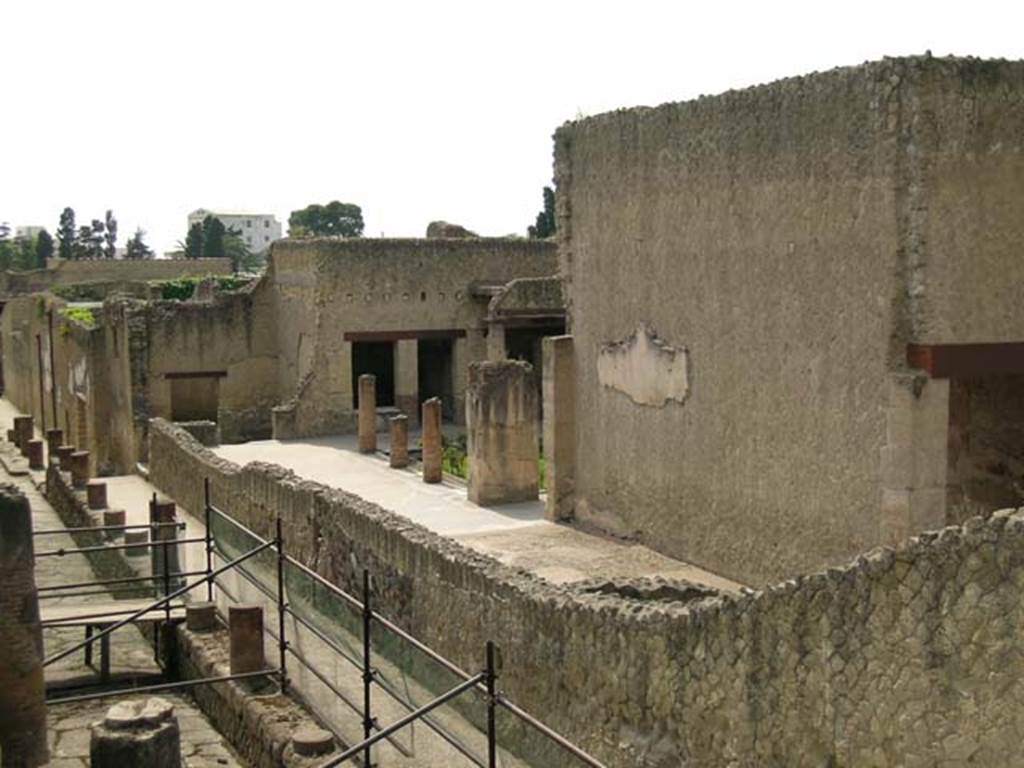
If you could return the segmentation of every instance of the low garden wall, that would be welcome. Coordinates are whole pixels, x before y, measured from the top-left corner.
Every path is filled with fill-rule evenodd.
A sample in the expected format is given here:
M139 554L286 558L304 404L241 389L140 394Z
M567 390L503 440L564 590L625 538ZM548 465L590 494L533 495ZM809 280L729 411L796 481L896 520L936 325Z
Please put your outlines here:
M204 478L210 479L213 503L266 537L279 514L285 523L286 551L347 590L356 592L362 567L370 568L377 609L431 646L471 671L480 669L485 640L497 640L505 660L499 684L510 698L612 766L727 766L1006 765L1019 760L1019 733L1024 727L1024 639L1020 633L1024 579L1024 511L1007 511L918 537L897 550L879 549L849 564L737 597L673 599L673 592L559 587L494 561L348 493L303 480L278 466L256 463L241 467L215 456L183 430L157 419L150 429L151 481L186 508L201 514Z

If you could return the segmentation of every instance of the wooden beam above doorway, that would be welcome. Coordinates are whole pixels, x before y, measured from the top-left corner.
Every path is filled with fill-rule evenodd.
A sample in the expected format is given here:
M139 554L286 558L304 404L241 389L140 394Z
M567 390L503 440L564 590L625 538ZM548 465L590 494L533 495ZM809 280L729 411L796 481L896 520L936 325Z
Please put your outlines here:
M907 362L912 367L926 371L931 378L968 378L995 375L1024 374L1024 342L1003 342L997 343L949 344L908 344L907 349Z
M465 329L447 329L443 330L420 330L347 332L343 333L343 340L351 342L383 342L404 340L445 339L463 338L467 335Z

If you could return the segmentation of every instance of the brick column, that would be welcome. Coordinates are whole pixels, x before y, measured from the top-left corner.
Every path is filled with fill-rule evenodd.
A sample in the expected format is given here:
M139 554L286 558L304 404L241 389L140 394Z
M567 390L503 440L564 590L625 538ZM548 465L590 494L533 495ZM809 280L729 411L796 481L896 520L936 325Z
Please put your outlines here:
M358 380L359 392L358 423L358 431L359 451L366 453L371 453L375 451L377 446L376 435L376 407L375 376L371 374L361 374Z
M0 585L0 651L3 655L0 672L0 750L3 754L3 766L38 766L48 762L45 692L42 663L43 649L35 581L31 512L27 499L15 486L0 484Z
M105 482L100 480L89 480L86 486L88 508L92 510L99 510L107 507L107 486Z
M71 472L71 457L75 451L74 446L65 444L58 447L56 451L56 456L59 469L63 472Z
M71 454L70 459L73 487L77 489L84 489L88 483L89 477L89 459L90 455L88 451L76 451Z
M409 464L408 446L408 417L403 414L390 418L390 467L395 468L404 468Z
M45 469L44 456L44 442L39 439L32 439L28 441L26 455L31 469Z
M32 416L16 416L13 421L16 444L23 455L27 455L28 443L33 437L34 431L34 421Z
M229 609L230 674L253 672L266 668L264 650L263 611L262 607L253 605L231 605Z
M441 400L436 396L425 401L422 406L422 449L423 481L427 483L440 483L442 479L442 461L443 449L441 425Z
M418 417L419 384L418 363L418 341L414 339L401 339L396 342L395 349L395 405L415 424Z
M527 362L509 360L502 362L484 362L470 365L467 395L467 422L469 473L468 498L479 505L491 505L537 499L539 487L537 423L538 419L538 398L534 370Z
M575 362L572 336L545 337L542 342L543 445L546 473L546 504L545 515L550 521L572 518L574 510L575 428Z
M53 462L58 448L63 444L63 430L54 428L46 431L47 452L51 463Z
M150 541L155 545L150 549L151 555L151 566L153 575L162 575L165 571L164 553L167 553L166 569L167 573L178 573L183 570L180 566L181 560L177 543L178 531L177 527L162 525L158 527L154 525L150 534ZM177 522L175 502L169 499L159 497L150 504L150 524ZM169 582L172 590L182 585L181 577L172 577ZM163 581L157 583L163 588ZM165 546L162 542L168 542Z

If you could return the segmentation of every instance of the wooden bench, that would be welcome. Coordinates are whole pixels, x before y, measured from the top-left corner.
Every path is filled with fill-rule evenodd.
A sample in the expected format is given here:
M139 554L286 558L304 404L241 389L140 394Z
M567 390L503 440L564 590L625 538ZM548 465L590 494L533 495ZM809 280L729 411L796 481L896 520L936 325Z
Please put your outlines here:
M56 604L48 605L44 601L40 614L41 626L46 627L85 627L85 640L92 638L94 631L100 631L152 605L153 599L145 599L76 604ZM100 637L100 680L107 683L110 675L110 634ZM162 622L168 619L168 612L163 606L150 610L134 619L133 624ZM170 621L184 620L186 607L180 603L172 603L169 614ZM84 647L86 665L92 667L92 643Z

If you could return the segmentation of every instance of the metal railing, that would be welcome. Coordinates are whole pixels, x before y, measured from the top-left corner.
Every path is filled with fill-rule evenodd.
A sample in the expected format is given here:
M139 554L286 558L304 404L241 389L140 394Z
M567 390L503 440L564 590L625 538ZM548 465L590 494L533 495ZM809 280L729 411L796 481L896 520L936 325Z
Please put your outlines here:
M235 572L263 595L276 603L278 619L276 633L267 631L278 642L282 685L287 685L286 657L294 658L349 709L361 718L363 738L318 767L329 768L358 757L366 767L373 764L372 747L386 740L408 758L415 755L393 738L400 730L421 722L472 764L485 768L496 768L499 764L499 739L497 713L502 710L583 765L593 768L604 768L602 763L515 704L498 690L499 652L493 641L487 641L484 649L482 671L472 674L427 646L373 609L370 573L366 568L362 572L362 600L347 592L285 552L280 518L275 521L275 540L268 541L211 504L207 482L205 497L205 514L208 536L213 536L221 521L253 543L273 545L277 552L276 590L267 583L273 576L267 572L263 580L248 568L240 567ZM374 664L374 626L380 628L454 677L459 682L448 687L421 706L414 706ZM312 584L337 598L361 622L361 646L357 654L346 648L286 597L286 568L307 578ZM319 669L315 661L285 639L285 616L290 618L357 671L363 685L361 706ZM458 735L430 716L441 706L453 702L471 692L482 698L485 706L483 717L486 740L486 756L477 755ZM407 714L383 728L375 716L375 686L406 710ZM214 542L212 546L218 557L227 557L228 553ZM217 588L231 599L238 599L222 583Z

